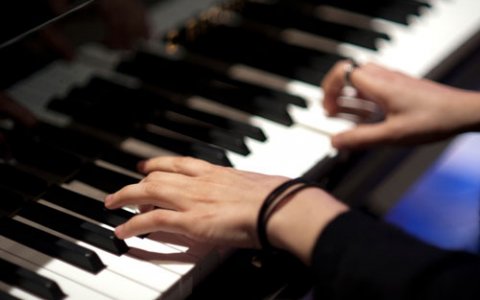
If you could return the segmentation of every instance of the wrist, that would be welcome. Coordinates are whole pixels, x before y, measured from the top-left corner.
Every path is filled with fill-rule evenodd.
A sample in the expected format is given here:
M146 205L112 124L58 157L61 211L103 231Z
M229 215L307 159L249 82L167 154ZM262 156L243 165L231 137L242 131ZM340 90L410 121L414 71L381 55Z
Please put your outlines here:
M475 131L480 130L480 94L477 92L463 92L462 97L457 101L460 103L455 103L456 106L459 107L458 112L458 118L464 122L459 122L458 132Z
M274 212L267 225L267 232L270 243L275 247L289 252L300 258L304 263L309 264L312 250L317 239L327 225L340 214L348 210L348 207L331 196L319 188L308 188L297 193L283 205Z

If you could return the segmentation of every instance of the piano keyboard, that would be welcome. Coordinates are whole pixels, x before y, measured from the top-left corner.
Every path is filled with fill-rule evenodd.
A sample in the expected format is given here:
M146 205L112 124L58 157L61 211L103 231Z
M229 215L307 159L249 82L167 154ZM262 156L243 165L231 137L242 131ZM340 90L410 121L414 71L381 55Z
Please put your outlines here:
M459 54L474 41L480 27L480 3L475 0L375 0L366 4L347 0L253 1L219 7L217 1L160 1L149 9L149 16L153 29L153 37L135 52L116 52L95 44L85 44L78 51L78 58L75 62L56 61L14 85L7 92L41 117L42 124L31 133L12 137L9 151L13 158L0 164L2 201L0 205L0 290L0 298L39 299L179 299L187 297L198 283L223 259L228 251L193 242L181 236L161 233L120 241L113 236L113 228L135 213L135 207L107 212L102 203L105 195L141 179L135 168L137 160L158 155L190 155L219 164L252 171L296 177L308 173L317 163L337 156L329 141L330 135L354 126L352 122L326 116L321 107L322 92L318 85L328 68L341 58L352 57L359 61L375 61L415 76L435 78L458 58ZM190 38L184 22L194 16L215 16L218 23ZM174 54L168 52L172 47L178 51Z

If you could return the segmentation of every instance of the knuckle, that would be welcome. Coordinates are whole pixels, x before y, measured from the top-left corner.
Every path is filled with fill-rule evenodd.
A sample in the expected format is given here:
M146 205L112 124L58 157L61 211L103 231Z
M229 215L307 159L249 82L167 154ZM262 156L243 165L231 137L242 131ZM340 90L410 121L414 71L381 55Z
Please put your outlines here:
M142 186L144 191L146 195L151 196L155 196L158 194L159 190L158 186L156 183L150 182L145 182Z
M187 166L195 163L196 159L192 157L188 156L183 156L185 157L180 157L176 158L173 162L173 168L176 173L185 169L185 166Z

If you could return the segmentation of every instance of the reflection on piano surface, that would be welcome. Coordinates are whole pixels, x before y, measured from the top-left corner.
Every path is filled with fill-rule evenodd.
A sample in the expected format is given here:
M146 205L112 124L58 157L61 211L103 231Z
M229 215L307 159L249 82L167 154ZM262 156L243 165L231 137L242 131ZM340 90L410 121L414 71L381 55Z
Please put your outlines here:
M59 299L63 298L126 299L184 298L191 293L194 286L222 261L224 251L190 241L180 236L158 233L122 241L115 238L112 229L136 212L132 207L116 211L105 211L102 202L106 194L141 179L135 168L139 160L158 155L188 155L236 168L295 177L308 174L339 154L330 146L329 135L351 127L353 122L325 116L320 104L321 94L318 84L331 65L347 56L360 61L376 61L414 75L435 78L453 62L460 52L473 43L480 27L480 6L477 0L377 0L366 3L342 0L304 0L198 1L179 0L175 1L148 1L148 15L153 36L134 51L111 50L97 42L80 40L75 60L69 61L42 55L28 44L19 52L15 45L2 49L0 60L11 67L2 68L2 83L9 95L32 110L40 120L39 125L31 130L19 131L3 125L1 131L9 143L2 147L0 226L0 297ZM76 30L91 10L61 21Z

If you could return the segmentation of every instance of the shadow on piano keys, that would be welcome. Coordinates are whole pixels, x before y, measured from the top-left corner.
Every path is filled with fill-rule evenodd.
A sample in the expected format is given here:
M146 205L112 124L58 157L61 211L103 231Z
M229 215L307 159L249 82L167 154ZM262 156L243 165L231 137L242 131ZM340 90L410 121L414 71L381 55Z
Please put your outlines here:
M329 142L330 135L354 126L351 121L326 116L321 107L322 92L318 85L329 68L342 58L351 57L361 62L375 61L415 76L435 78L448 68L466 48L474 44L480 25L479 4L472 0L410 0L369 1L369 5L340 0L266 1L238 1L228 5L216 5L216 1L179 1L153 2L149 12L154 37L134 51L113 51L93 42L79 45L77 59L71 62L55 60L21 78L8 88L8 93L40 116L41 124L29 132L19 133L8 128L1 129L9 141L9 154L0 165L2 204L0 208L0 290L2 295L27 299L86 299L175 299L188 297L195 286L228 256L229 251L193 242L176 235L157 233L122 241L115 238L112 229L135 213L135 207L112 212L105 210L102 203L104 196L143 177L135 171L138 160L158 155L188 155L235 168L294 177L329 173L323 167L340 156ZM253 295L244 290L237 295L239 299Z

